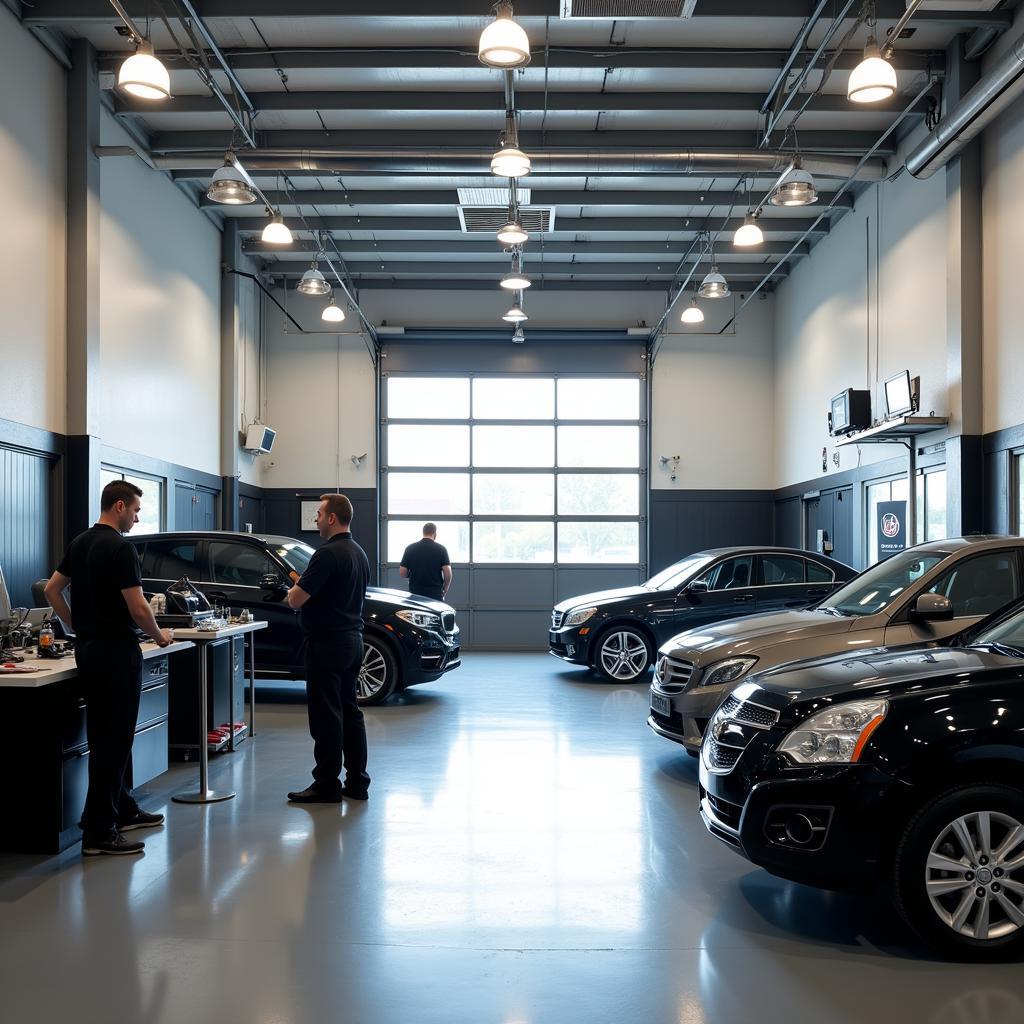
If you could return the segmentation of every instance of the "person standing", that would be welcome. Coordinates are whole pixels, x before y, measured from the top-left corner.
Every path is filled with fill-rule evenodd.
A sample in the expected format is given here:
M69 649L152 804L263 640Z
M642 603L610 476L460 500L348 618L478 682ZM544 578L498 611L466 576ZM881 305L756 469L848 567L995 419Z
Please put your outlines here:
M452 580L452 570L447 549L436 541L437 527L433 522L427 522L423 527L421 540L407 546L403 555L400 566L400 576L409 579L409 590L411 594L438 600L442 600L446 596Z
M369 579L368 557L351 536L352 504L344 494L322 494L315 522L325 542L311 558L306 570L287 593L286 604L299 611L304 638L309 729L314 743L313 783L304 790L288 792L288 800L301 803L335 803L346 797L362 801L368 798L367 743L363 713L357 702L356 688L363 657L363 602ZM342 768L346 779L341 782Z
M87 700L86 722L89 757L88 791L81 820L83 856L142 854L145 843L127 838L125 832L162 825L164 815L142 811L132 793L132 751L142 686L142 654L135 626L145 631L161 648L173 641L170 631L159 628L143 593L137 550L124 536L137 523L143 491L125 480L114 480L103 488L98 522L74 539L44 589L46 599L57 615L72 628L76 636L75 657ZM70 605L63 595L70 584Z

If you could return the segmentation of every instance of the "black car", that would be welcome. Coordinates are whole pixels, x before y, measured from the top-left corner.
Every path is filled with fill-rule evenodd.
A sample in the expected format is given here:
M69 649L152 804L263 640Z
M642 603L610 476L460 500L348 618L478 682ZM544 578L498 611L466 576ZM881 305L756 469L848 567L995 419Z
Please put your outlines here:
M214 603L237 609L249 609L256 620L266 620L269 626L258 634L255 646L257 677L304 679L301 632L297 615L282 600L290 585L289 572L303 573L315 550L300 540L287 537L220 531L151 534L129 538L138 548L142 566L143 586L147 596L162 591L185 575ZM358 700L363 705L379 704L411 685L432 681L460 665L460 633L452 606L399 591L369 587L364 601L364 658L358 684Z
M759 612L802 607L825 598L836 586L854 577L857 570L825 556L788 548L731 547L698 552L668 567L639 586L587 594L560 602L553 610L549 635L549 653L571 663L590 667L611 682L634 682L651 667L657 647L678 633L713 622Z
M1024 954L1024 704L1024 601L983 621L947 646L932 645L840 655L793 663L757 674L728 695L710 722L700 753L700 814L710 833L774 875L826 889L859 890L887 883L903 916L924 940L945 953L969 959L1003 959Z

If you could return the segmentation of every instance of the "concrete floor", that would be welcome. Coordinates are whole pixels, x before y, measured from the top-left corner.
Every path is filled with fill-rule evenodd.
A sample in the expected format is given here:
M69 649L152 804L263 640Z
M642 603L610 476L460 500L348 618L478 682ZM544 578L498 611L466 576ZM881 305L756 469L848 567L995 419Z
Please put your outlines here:
M320 1024L331 1021L383 1024L557 1024L642 1021L651 1024L768 1024L801 1020L843 1024L1020 1024L1024 1019L1024 973L1019 966L950 965L931 961L881 903L826 894L775 880L708 837L697 819L695 761L645 728L647 685L609 686L542 655L468 655L461 670L368 715L373 787L369 804L305 808L285 803L285 791L307 784L310 753L303 706L259 706L258 739L212 763L212 785L237 788L236 800L202 807L169 803L170 793L194 783L195 767L178 766L147 789L146 806L168 813L166 829L148 833L145 857L81 859L77 847L54 859L0 857L0 1020L14 1024L53 1022Z

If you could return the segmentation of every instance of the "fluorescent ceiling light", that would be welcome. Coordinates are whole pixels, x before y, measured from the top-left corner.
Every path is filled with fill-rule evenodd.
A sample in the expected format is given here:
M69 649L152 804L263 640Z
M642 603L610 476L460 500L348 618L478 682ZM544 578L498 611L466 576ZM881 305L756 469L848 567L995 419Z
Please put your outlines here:
M895 93L897 86L897 75L891 64L882 57L877 43L874 39L870 39L864 51L863 59L851 73L848 82L847 96L850 101L858 103L875 103L889 98Z
M681 316L681 323L694 324L703 322L705 318L703 312L697 304L696 297L693 297L688 305L684 310Z
M242 173L234 164L232 156L226 156L224 165L216 170L213 175L207 191L207 196L210 200L227 205L241 205L254 203L257 198L255 191Z
M502 69L512 69L527 66L530 62L531 58L529 41L525 31L512 18L513 11L511 3L500 3L497 8L495 20L489 23L482 31L478 46L478 58L485 66Z
M331 290L330 286L326 281L315 264L304 273L297 286L297 291L305 295L320 296L328 294Z
M710 271L705 277L698 291L698 295L704 298L714 299L723 298L729 295L728 281L718 271L717 266L713 265Z
M499 229L496 236L498 241L505 245L517 245L525 243L528 239L529 235L519 220L510 219L509 222Z
M139 45L136 53L129 57L121 64L118 74L118 85L127 92L137 97L149 100L163 100L170 97L170 85L168 71L159 59L154 56L152 43L144 39Z
M528 317L519 305L515 305L505 313L502 317L504 321L512 323L519 323L527 321Z
M817 193L812 175L801 166L797 157L793 167L783 175L773 192L769 200L773 205L782 206L802 206L814 203L817 198Z
M736 231L734 235L733 244L738 247L750 247L760 245L764 240L763 232L756 222L756 216L749 214L745 217L743 224Z
M293 241L292 231L284 224L283 217L280 213L276 213L263 229L262 236L262 241L271 244L290 245Z
M531 158L515 146L504 146L492 156L490 165L492 173L504 177L517 178L529 174L531 169Z
M337 323L344 321L345 315L342 309L336 305L335 299L333 295L323 310L321 315L323 321Z

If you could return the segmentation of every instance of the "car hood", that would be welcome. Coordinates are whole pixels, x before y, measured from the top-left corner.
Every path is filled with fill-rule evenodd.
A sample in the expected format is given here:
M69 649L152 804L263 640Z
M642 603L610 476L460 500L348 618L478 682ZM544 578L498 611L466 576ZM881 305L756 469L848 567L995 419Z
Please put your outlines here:
M555 605L553 610L563 612L582 606L599 605L613 603L631 598L642 597L647 597L656 592L641 586L629 587L595 592L570 598Z
M839 617L830 613L808 609L764 613L718 622L706 627L698 627L674 636L662 646L662 653L675 654L700 663L750 652L784 642L798 641L820 636L845 634L851 630L857 621L856 617Z
M752 675L747 683L792 699L853 698L863 695L897 695L935 678L948 677L976 676L979 672L1015 670L1024 674L1024 659L984 648L963 648L923 645L907 648L878 648L853 654L841 654L789 663Z
M454 613L453 607L447 603L399 590L386 588L368 587L366 591L366 597L397 608L426 608L438 614Z

